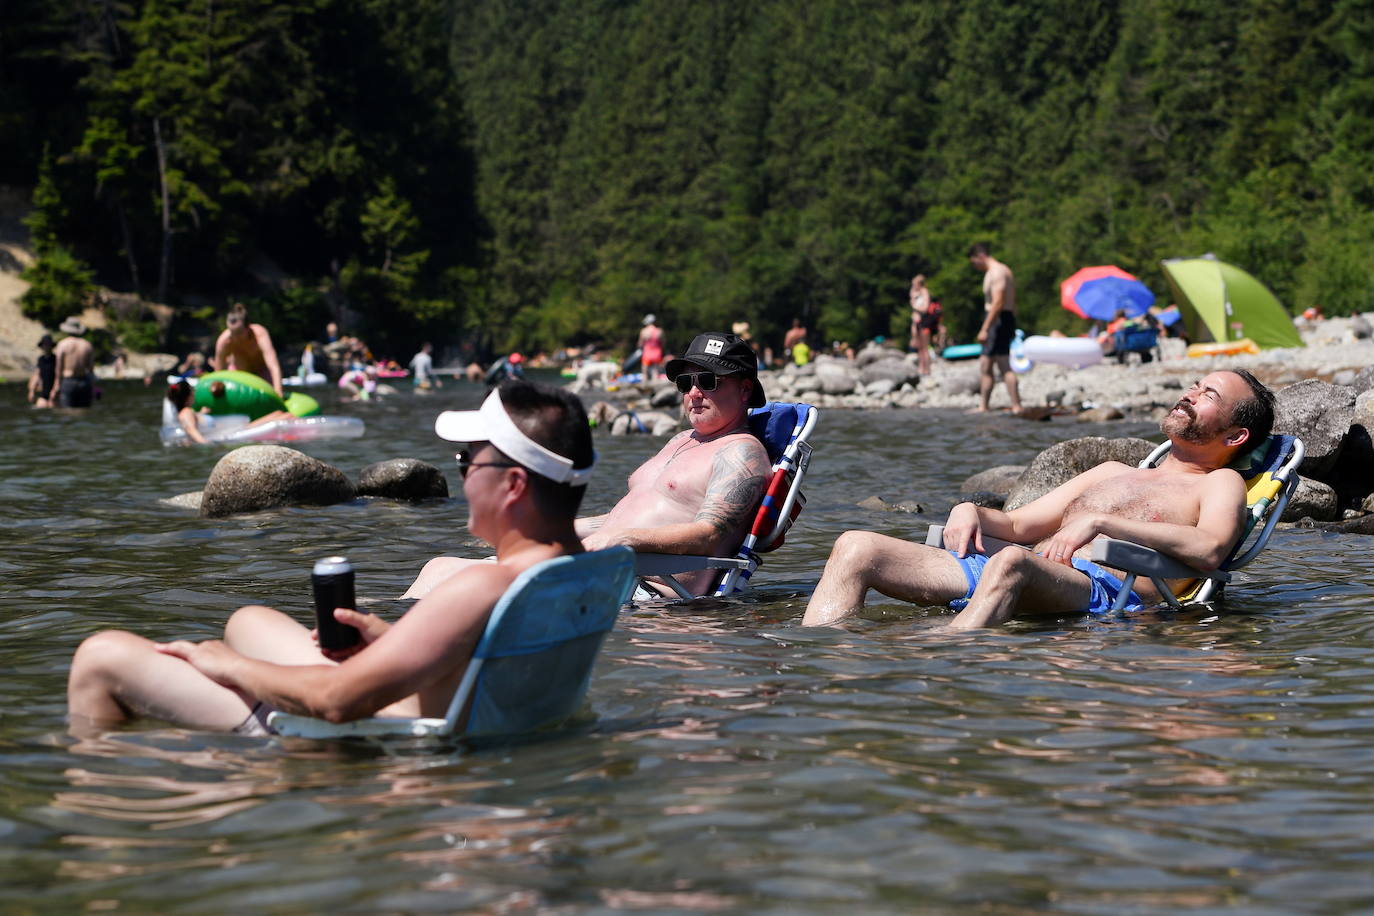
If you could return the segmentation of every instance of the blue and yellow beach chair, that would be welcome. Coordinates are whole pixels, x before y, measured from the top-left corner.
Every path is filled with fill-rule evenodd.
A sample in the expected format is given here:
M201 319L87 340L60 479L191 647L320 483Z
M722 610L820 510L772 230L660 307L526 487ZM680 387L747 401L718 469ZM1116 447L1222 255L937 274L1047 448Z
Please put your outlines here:
M1228 559L1215 571L1198 570L1154 549L1119 539L1099 538L1093 542L1091 557L1093 562L1125 572L1124 585L1114 602L1113 610L1121 610L1128 600L1137 577L1144 576L1152 582L1169 605L1178 608L1187 603L1205 602L1215 599L1236 570L1252 561L1265 547L1299 481L1296 470L1304 457L1304 446L1299 438L1289 435L1272 435L1263 444L1231 464L1247 483L1247 518L1241 534ZM1170 451L1171 443L1166 441L1137 465L1142 468L1156 467ZM930 546L943 547L944 525L931 525L925 543ZM1166 582L1170 579L1190 579L1194 583L1180 594L1175 594ZM1010 543L984 534L984 543L990 552L1007 547Z
M1297 470L1305 454L1303 442L1297 436L1276 434L1232 464L1247 483L1247 517L1242 533L1227 560L1216 571L1206 572L1192 568L1162 553L1131 542L1102 538L1093 543L1092 561L1128 573L1113 609L1121 610L1138 576L1147 577L1171 606L1209 601L1218 597L1234 571L1248 564L1264 549L1299 481ZM1170 451L1170 443L1166 441L1139 464L1143 468L1156 466ZM1167 585L1168 578L1197 580L1185 592L1176 595Z

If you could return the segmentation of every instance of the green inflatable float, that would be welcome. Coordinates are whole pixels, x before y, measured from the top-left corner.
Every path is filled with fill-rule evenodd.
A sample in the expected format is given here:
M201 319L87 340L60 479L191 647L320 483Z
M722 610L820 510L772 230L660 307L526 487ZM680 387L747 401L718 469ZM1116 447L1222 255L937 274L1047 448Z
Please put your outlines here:
M207 408L212 415L240 414L255 419L278 410L286 410L298 417L312 416L319 413L320 407L316 400L300 392L293 392L283 401L267 381L257 376L243 371L228 370L209 373L197 378L193 405L196 409ZM223 382L223 390L218 397L212 391L215 382Z

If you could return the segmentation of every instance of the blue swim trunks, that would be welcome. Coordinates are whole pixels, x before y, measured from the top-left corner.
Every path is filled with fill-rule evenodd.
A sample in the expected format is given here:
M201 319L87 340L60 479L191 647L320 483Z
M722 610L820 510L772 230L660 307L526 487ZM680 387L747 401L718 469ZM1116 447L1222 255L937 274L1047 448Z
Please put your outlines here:
M1097 564L1078 558L1073 558L1071 562L1073 567L1088 576L1091 586L1091 593L1088 605L1080 610L1093 615L1101 615L1108 612L1124 586L1120 579ZM959 562L969 584L965 596L949 601L950 609L961 610L967 605L975 590L989 557L983 554L972 553L964 557L960 557L951 549L950 554ZM1145 601L1131 590L1124 610L1138 610L1145 607Z

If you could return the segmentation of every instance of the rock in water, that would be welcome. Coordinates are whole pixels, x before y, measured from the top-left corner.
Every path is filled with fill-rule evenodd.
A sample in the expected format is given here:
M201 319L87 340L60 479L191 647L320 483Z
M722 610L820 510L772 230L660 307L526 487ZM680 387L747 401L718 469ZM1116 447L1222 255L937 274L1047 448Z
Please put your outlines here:
M1276 404L1274 432L1294 434L1302 438L1307 453L1299 470L1300 475L1322 478L1335 466L1355 414L1356 392L1354 388L1334 386L1311 378L1276 391Z
M978 502L970 497L977 494L996 494L1000 508L1027 468L1025 465L1005 465L991 468L967 478L959 487L960 498L981 505L990 505L990 502Z
M415 501L433 498L447 498L450 491L446 480L438 466L412 458L396 458L368 465L361 473L357 485L357 495Z
M1062 442L1050 447L1036 456L1007 496L1005 507L1008 511L1023 506L1081 473L1107 461L1117 461L1134 466L1150 454L1156 446L1145 440L1131 437L1112 439L1097 437L1086 437Z
M329 505L353 499L355 492L353 485L340 470L293 449L275 445L252 445L229 452L215 466L206 482L200 512L201 517L212 518L288 505Z
M1339 517L1339 505L1337 495L1333 488L1318 480L1303 477L1299 481L1280 521L1291 522L1298 521L1305 517L1321 522L1333 521Z

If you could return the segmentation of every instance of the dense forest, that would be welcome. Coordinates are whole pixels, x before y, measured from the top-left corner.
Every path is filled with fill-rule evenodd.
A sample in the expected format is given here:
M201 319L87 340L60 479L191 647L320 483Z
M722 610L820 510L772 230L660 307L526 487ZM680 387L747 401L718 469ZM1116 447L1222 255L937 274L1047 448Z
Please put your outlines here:
M924 271L957 338L977 321L980 279L964 257L970 242L985 241L1016 272L1023 328L1083 330L1058 304L1058 282L1083 264L1116 263L1164 293L1159 259L1213 252L1259 276L1293 310L1319 304L1329 316L1374 308L1374 6L1353 0L1124 0L878 2L856 0L212 0L0 0L0 184L33 189L33 314L58 320L91 281L169 304L207 323L235 297L286 339L306 339L332 314L379 345L400 350L422 337L495 349L624 342L652 311L678 347L696 330L748 319L766 343L798 316L827 341L903 333L909 276ZM116 315L130 337L151 334L142 314Z

